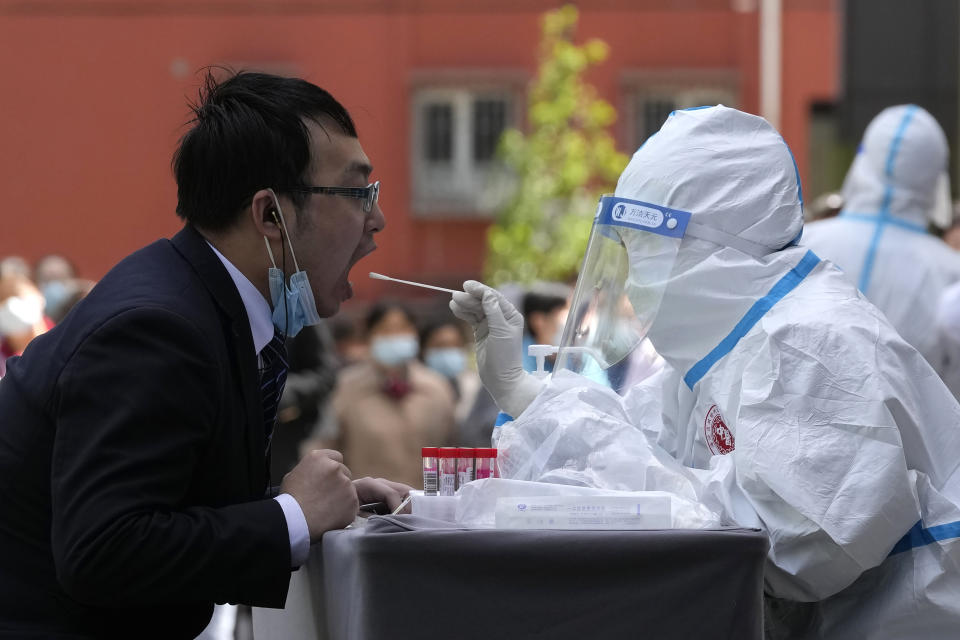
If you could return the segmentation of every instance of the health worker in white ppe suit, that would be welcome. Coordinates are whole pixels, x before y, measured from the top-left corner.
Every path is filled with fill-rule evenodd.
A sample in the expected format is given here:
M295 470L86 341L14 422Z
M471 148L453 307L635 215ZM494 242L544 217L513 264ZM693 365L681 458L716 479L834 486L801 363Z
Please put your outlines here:
M801 188L792 155L779 135L764 119L721 106L676 112L635 154L620 179L614 196L602 198L564 332L556 371L544 385L520 367L521 315L493 289L471 280L450 301L453 312L474 325L481 378L502 409L517 418L503 427L500 460L504 477L626 490L664 490L700 502L730 524L764 529L771 539L764 587L778 610L766 618L770 635L794 638L943 638L960 636L960 407L931 367L833 265L797 243L803 227ZM591 359L608 366L645 335L667 363L662 372L632 388L625 398L572 372ZM633 318L605 324L626 302L633 308Z
M940 298L937 310L936 325L936 331L942 355L941 365L938 370L944 382L953 392L956 398L960 399L960 281L946 288Z
M960 280L960 253L927 231L928 222L945 229L951 223L952 209L947 171L949 150L946 138L936 119L917 105L902 105L884 109L867 127L858 153L843 184L844 207L837 217L807 225L803 243L824 259L834 262L875 306L882 311L905 340L919 350L942 375L947 366L945 348L934 329L939 298L949 285Z

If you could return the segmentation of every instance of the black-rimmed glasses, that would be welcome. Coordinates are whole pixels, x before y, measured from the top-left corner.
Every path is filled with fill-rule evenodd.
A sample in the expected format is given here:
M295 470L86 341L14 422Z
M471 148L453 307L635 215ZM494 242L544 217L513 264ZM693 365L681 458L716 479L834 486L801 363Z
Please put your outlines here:
M378 202L380 187L380 181L377 181L365 187L307 186L299 187L289 187L281 190L292 192L299 192L319 194L338 195L344 197L359 199L363 201L363 210L369 213L372 209L373 205Z

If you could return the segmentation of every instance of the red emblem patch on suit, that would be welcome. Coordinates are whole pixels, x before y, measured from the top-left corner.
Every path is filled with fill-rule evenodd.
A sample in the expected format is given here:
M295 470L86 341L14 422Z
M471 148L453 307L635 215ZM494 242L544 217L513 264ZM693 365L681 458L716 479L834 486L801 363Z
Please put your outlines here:
M704 431L705 439L709 448L714 455L725 455L731 452L735 449L735 445L734 436L725 423L716 405L713 405L707 413L704 424Z

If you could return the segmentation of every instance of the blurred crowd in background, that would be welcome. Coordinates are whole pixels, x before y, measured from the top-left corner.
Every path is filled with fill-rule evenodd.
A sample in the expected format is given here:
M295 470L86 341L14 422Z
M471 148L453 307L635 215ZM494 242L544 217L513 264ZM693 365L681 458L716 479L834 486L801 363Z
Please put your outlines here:
M68 258L58 255L46 255L32 265L21 257L11 256L0 259L0 378L5 372L5 360L13 355L19 355L33 338L43 333L64 318L71 308L91 290L95 283L79 277L73 264Z

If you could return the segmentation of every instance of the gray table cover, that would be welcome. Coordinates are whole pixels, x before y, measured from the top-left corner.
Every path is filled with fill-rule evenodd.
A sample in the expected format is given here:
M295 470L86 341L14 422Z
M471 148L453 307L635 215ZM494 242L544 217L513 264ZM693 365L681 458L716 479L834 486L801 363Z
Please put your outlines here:
M372 640L382 638L527 639L644 638L659 639L762 639L763 566L768 544L765 534L753 529L628 531L470 530L416 516L373 517L365 529L329 532L324 536L322 549L327 628L333 640Z

